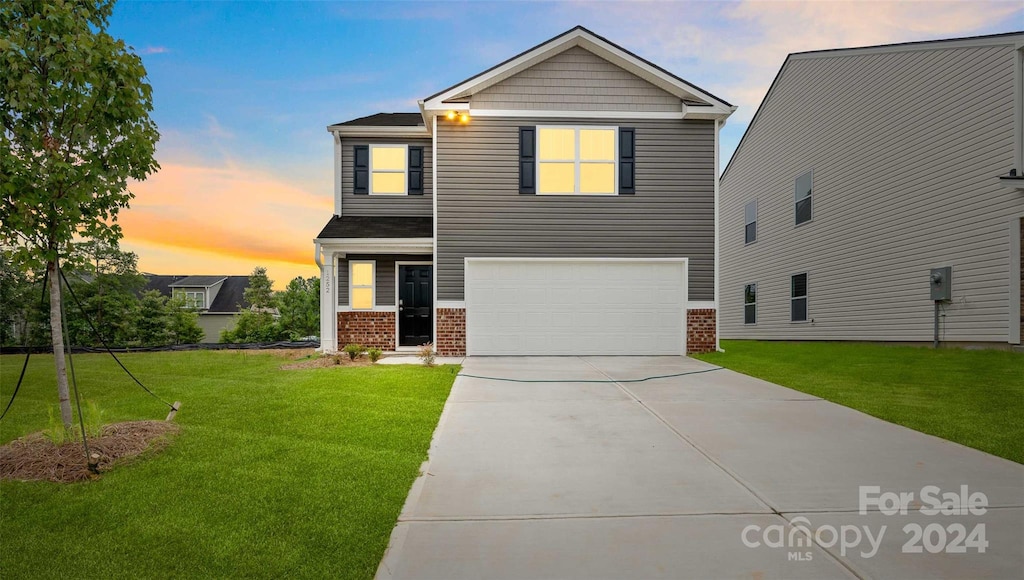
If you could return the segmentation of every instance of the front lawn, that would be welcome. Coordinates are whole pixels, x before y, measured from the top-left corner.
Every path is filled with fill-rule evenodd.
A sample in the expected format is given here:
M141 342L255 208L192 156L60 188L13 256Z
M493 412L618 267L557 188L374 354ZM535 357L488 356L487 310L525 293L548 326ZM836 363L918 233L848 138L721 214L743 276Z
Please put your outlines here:
M170 352L123 355L122 360L148 387L167 400L184 402L176 420L183 428L171 446L158 455L116 468L99 480L73 484L0 482L0 569L4 578L109 577L300 577L369 578L374 574L398 515L426 452L458 367L387 366L278 370L287 360L272 355L247 352ZM84 398L100 404L106 422L165 418L168 409L136 387L107 355L75 355L74 360ZM0 443L48 427L47 405L57 403L52 357L33 355L26 381L7 418L0 425ZM20 371L22 357L4 356L0 358L0 400L5 405Z
M1024 355L1005 351L942 349L851 343L798 343L722 340L723 353L709 353L696 358L826 399L864 412L877 417L1024 464Z

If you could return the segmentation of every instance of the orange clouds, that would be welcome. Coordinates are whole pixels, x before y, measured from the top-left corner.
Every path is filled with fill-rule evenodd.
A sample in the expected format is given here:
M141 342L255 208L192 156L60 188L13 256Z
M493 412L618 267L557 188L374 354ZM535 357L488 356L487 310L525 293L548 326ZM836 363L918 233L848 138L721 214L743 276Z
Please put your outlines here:
M160 171L145 182L134 184L131 188L136 195L130 209L121 213L119 221L124 231L126 247L145 246L134 250L140 255L140 269L160 273L191 274L195 273L224 274L246 274L255 266L275 263L290 270L303 271L306 276L315 275L312 240L333 213L332 190L316 195L285 182L261 170L232 164L220 167L164 163ZM162 255L160 267L155 268L147 254ZM229 264L234 266L232 271L214 271ZM181 257L178 261L167 258L175 253Z

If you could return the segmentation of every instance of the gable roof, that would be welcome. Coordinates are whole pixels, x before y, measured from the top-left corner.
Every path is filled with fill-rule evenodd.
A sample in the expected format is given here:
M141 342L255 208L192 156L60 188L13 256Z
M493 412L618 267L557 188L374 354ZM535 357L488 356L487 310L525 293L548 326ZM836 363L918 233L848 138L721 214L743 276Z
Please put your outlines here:
M189 277L185 275L156 275L148 273L144 275L147 281L146 285L144 286L143 291L148 291L155 290L166 296L171 296L172 292L170 286L179 280Z
M504 80L574 46L579 46L649 82L682 100L708 107L710 112L726 116L736 109L731 104L690 83L657 65L617 45L581 26L577 26L565 32L463 81L436 93L421 101L421 108L425 111L449 110L451 101L464 98Z
M741 150L749 134L759 119L762 111L772 95L789 63L794 60L856 56L875 53L946 49L953 48L1024 43L1024 31L975 36L866 46L861 47L826 49L793 53L788 54L747 126L729 161L721 174L720 179L724 179Z

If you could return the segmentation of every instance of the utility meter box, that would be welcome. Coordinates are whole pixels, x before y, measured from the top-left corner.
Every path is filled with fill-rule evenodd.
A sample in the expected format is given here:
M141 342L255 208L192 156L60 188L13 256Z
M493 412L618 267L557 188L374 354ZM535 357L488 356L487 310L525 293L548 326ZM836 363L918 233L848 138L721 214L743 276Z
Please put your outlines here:
M952 300L952 267L948 267L935 268L931 269L930 276L930 288L931 300L936 301L948 301Z

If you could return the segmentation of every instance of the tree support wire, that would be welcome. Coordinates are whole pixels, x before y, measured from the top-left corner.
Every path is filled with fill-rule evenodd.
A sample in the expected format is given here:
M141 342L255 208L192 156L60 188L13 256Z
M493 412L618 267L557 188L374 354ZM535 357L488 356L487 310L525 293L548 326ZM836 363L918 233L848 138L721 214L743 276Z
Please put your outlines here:
M88 323L95 336L107 351L124 371L133 379L136 384L151 396L159 401L171 409L177 411L176 406L164 400L150 390L136 377L132 374L118 358L111 348L106 342L101 334L95 326L68 282L62 269L60 275L68 289L69 293Z
M64 301L61 301L61 321L64 333L65 349L71 377L71 382L74 392L79 421L79 423L87 466L90 472L97 475L99 474L98 463L93 460L88 444L81 403L80 393L78 388L76 374L73 361L72 350L70 344L70 333L68 328ZM63 270L57 265L57 272L61 274L61 277L67 285L67 281L63 274ZM57 280L58 284L61 280Z
M10 409L19 391L25 375L27 368L31 352L31 350L27 350L25 358L19 377L13 392L4 410L0 415L0 421L4 418ZM47 269L43 279L40 305L45 303L47 285L48 281L49 272Z

